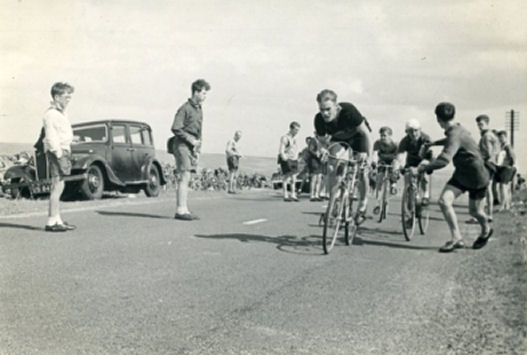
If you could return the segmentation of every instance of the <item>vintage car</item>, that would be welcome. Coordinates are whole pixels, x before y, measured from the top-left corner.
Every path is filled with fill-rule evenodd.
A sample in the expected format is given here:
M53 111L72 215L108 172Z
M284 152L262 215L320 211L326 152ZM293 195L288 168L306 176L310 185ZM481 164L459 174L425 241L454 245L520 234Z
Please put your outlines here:
M116 191L136 193L143 189L147 196L152 197L158 196L161 186L167 183L160 163L155 157L155 149L150 125L142 122L123 120L102 120L75 124L73 126L74 142L72 146L72 168L71 175L65 177L66 185L64 196L72 198L100 199L105 191ZM37 148L34 159L35 164L15 165L8 169L4 175L4 180L8 182L3 188L4 192L9 190L13 198L21 196L32 197L49 193L50 183L47 158L44 152Z

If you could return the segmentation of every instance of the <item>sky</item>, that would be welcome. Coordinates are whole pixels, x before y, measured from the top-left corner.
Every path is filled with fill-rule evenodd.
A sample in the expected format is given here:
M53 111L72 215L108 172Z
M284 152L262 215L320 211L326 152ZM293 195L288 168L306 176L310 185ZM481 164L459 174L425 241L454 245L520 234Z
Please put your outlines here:
M245 155L276 156L280 136L286 132L291 121L298 121L302 126L299 136L302 140L313 133L313 118L317 111L316 94L325 87L337 91L339 100L353 103L369 121L377 137L379 127L387 125L393 128L396 141L404 135L404 122L411 118L419 119L425 131L436 140L443 136L432 112L437 103L447 100L455 104L458 120L478 138L474 117L483 113L490 115L492 128L505 129L506 111L519 111L520 130L515 133L516 153L525 152L527 132L527 2L522 0L427 1L415 0L280 1L270 0L220 1L56 0L50 1L0 0L0 142L34 142L38 136L44 112L49 105L51 84L66 80L76 88L68 110L71 123L113 118L145 121L152 126L156 146L163 150L176 109L190 97L190 85L195 79L204 78L213 86L204 105L203 152L221 153L236 129L242 130L241 150ZM527 158L518 153L522 169L527 168Z

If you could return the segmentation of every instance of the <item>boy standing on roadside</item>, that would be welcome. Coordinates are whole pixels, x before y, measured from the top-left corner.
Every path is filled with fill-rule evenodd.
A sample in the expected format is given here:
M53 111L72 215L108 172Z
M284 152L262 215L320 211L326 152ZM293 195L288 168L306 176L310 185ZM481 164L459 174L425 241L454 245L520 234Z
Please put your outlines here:
M171 129L175 137L173 142L172 151L174 155L179 176L177 184L177 207L174 219L188 221L200 219L189 211L187 204L189 184L192 170L196 168L201 147L202 129L202 103L205 101L207 93L210 89L210 85L204 79L199 79L192 83L191 90L191 97L178 110L175 116Z
M278 157L283 177L283 197L285 202L293 201L297 202L299 201L296 195L296 175L298 171L298 149L296 137L300 129L300 124L294 120L289 126L289 132L282 136L280 140L279 153ZM288 192L287 185L290 184L291 188L290 197Z
M60 198L65 188L64 176L71 174L71 145L73 138L73 133L71 125L65 112L65 110L71 100L74 89L69 83L57 82L52 86L51 91L52 101L49 108L46 112L43 121L45 135L43 140L44 148L49 165L49 170L51 178L51 187L49 201L49 207L48 220L44 231L51 232L62 232L75 229L74 225L69 224L61 219L59 206Z

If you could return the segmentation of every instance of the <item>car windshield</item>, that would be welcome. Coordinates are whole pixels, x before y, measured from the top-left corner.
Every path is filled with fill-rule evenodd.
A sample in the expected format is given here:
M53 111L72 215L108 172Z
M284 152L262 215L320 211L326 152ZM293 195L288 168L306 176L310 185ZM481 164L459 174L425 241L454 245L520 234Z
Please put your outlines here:
M73 127L74 143L99 142L106 142L108 138L106 125L94 125L92 126L85 126L74 128Z

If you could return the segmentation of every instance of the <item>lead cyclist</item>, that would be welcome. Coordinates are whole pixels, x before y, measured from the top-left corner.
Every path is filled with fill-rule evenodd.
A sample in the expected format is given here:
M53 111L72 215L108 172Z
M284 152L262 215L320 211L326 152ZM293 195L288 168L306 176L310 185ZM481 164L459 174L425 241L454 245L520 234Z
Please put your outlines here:
M337 156L357 160L364 167L359 176L359 205L358 209L359 215L358 224L364 221L367 207L368 183L368 173L367 169L371 152L370 134L371 130L367 121L353 104L346 102L337 103L337 95L333 90L324 89L316 97L320 112L315 115L314 121L315 133L320 141L325 143L326 148L322 148L322 161L328 161L328 156ZM327 180L327 188L330 193L330 200L337 191L340 183L343 178L343 168L328 163ZM336 161L330 158L329 162Z

